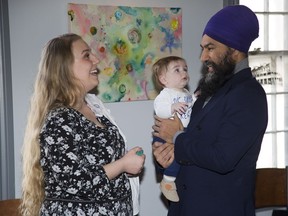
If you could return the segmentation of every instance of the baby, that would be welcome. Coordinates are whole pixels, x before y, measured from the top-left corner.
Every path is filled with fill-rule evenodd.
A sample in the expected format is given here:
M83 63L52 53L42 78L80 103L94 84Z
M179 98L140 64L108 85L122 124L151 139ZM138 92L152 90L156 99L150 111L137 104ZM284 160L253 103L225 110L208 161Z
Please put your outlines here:
M190 120L192 110L192 106L195 101L194 95L189 92L186 88L189 81L189 77L187 65L185 59L177 56L170 56L159 59L153 66L152 69L155 86L160 92L158 96L154 99L154 110L157 116L164 118L173 118L174 115L177 114L183 124L184 128L186 128ZM161 191L168 200L175 202L179 202L179 197L177 193L175 182L176 178L180 166L175 160L169 167L164 170L163 174L163 178L160 184ZM153 137L153 142L157 141L165 143L165 141L157 137Z

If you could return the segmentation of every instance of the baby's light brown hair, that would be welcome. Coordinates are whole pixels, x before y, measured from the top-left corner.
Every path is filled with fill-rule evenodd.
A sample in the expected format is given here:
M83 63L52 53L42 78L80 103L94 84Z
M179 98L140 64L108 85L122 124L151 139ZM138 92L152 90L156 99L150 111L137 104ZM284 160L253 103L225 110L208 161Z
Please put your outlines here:
M155 62L152 67L152 79L156 90L159 92L165 87L161 82L159 78L163 73L167 72L168 68L168 66L171 62L178 61L184 61L186 64L186 60L184 58L177 56L166 56L168 57L164 57Z

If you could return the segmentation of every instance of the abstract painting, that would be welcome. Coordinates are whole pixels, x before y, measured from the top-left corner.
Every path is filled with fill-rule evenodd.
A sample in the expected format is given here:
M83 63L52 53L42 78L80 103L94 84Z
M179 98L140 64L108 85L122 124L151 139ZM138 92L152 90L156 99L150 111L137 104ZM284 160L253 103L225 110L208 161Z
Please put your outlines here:
M100 82L97 89L98 96L105 102L114 102L146 100L150 100L155 98L157 93L153 84L151 70L153 63L162 57L173 55L182 56L182 12L181 8L140 7L116 6L103 6L88 4L75 4L69 3L67 12L68 18L68 32L79 34L89 45L100 61L98 66L101 71L99 75Z

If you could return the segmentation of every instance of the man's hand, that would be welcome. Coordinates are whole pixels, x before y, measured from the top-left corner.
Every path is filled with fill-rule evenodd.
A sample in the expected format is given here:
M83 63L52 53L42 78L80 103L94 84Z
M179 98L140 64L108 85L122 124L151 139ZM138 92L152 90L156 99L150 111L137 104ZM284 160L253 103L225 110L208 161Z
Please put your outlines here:
M173 143L173 138L176 132L179 131L183 130L184 128L181 121L177 115L175 114L174 118L172 119L164 119L157 116L154 117L155 121L154 120L154 124L152 127L154 131L152 134L155 136L160 138L164 140L169 143Z
M168 168L166 167L170 166L174 159L174 144L168 143L163 144L159 142L154 142L152 146L152 148L153 154L156 160L163 168Z

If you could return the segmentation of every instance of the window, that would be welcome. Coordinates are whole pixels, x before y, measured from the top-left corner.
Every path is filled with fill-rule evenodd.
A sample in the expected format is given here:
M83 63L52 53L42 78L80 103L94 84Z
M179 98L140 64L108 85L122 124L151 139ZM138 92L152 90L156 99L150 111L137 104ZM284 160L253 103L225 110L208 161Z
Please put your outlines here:
M252 44L250 50L249 61L252 71L256 78L262 85L266 92L267 96L269 114L269 119L267 129L263 139L262 146L257 165L258 168L263 167L285 167L288 162L288 149L287 145L288 139L288 57L288 43L287 39L288 27L288 0L239 0L239 4L245 5L255 12L258 18L260 30L259 37Z

